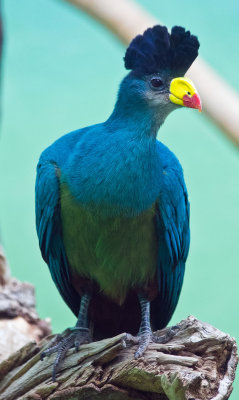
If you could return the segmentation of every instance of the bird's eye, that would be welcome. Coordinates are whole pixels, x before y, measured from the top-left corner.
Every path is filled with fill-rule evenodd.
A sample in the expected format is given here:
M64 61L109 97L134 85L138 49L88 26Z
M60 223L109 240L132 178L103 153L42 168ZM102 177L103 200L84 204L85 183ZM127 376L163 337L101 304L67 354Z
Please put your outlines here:
M162 89L164 85L164 84L161 78L152 78L150 82L153 88L160 89Z

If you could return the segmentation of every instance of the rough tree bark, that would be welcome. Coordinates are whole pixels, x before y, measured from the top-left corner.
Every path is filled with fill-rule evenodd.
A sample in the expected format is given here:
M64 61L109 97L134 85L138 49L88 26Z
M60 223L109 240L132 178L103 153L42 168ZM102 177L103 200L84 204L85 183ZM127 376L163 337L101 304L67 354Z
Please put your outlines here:
M2 248L0 245L0 361L4 360L11 354L22 347L31 340L39 342L42 338L51 333L50 324L49 320L40 320L35 309L35 297L34 288L31 284L21 282L11 277L9 268Z
M35 310L34 288L30 284L11 279L3 251L0 256L0 327L0 400L40 400L51 399L74 400L79 399L90 400L96 398L100 400L128 400L132 399L143 400L207 400L224 400L229 398L231 392L238 360L236 343L233 338L208 324L199 321L191 316L181 322L174 338L167 344L151 344L143 357L137 360L134 359L135 346L125 342L126 334L81 346L80 351L76 353L73 349L69 351L67 356L62 365L56 382L52 382L51 377L54 354L40 362L40 354L49 344L50 340L55 340L55 336L47 336L50 332L49 321L40 320Z
M83 399L114 400L129 400L133 399L142 400L224 400L229 398L231 392L238 360L236 343L233 338L208 324L200 322L192 316L181 322L174 338L167 344L151 344L143 357L137 360L134 359L135 346L126 343L126 334L81 346L80 351L76 353L73 349L69 351L56 382L51 381L52 367L55 355L40 361L40 354L49 344L50 340L55 340L54 336L46 337L50 332L49 321L40 320L35 309L34 287L27 283L23 283L11 278L4 253L1 248L0 260L0 400L38 400L53 399L72 400Z
M40 353L48 344L51 339L47 338L38 344L31 342L0 364L0 400L34 400L52 399L73 400L80 399L91 400L96 398L100 400L128 400L132 399L143 400L207 400L221 400L228 399L232 389L232 385L238 360L235 340L228 335L205 323L201 322L191 316L179 324L179 330L173 339L167 344L151 344L143 357L137 360L133 357L135 346L125 344L125 334L109 339L81 346L80 352L70 350L61 368L56 382L51 381L52 365L55 355L40 361Z

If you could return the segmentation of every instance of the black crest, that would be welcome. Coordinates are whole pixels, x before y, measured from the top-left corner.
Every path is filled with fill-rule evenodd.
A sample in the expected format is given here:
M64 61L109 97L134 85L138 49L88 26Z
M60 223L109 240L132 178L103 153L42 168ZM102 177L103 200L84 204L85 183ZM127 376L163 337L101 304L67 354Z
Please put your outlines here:
M176 26L172 28L171 35L165 26L156 25L152 28L147 29L142 35L139 35L134 38L127 49L124 60L126 69L130 69L138 75L150 74L163 71L168 71L173 76L183 76L189 68L198 55L198 50L200 45L197 37L192 35L182 27Z

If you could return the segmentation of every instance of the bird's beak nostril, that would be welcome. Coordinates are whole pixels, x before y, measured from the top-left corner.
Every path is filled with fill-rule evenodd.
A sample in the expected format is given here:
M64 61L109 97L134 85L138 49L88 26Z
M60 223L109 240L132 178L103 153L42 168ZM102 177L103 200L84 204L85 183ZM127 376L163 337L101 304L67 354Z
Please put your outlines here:
M201 101L196 89L192 81L189 79L185 77L178 77L180 78L175 78L171 81L170 88L170 95L169 97L171 101L172 102L178 105L185 106L190 108L194 108L199 109L200 112L202 109Z

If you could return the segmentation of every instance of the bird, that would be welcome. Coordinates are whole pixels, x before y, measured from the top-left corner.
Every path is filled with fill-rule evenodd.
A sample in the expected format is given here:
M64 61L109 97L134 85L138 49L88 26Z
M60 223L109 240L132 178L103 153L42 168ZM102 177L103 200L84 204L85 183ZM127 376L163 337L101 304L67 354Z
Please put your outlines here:
M42 152L37 167L36 190L36 227L42 257L47 264L52 278L62 298L77 318L76 325L68 329L42 353L41 359L56 352L52 376L54 382L61 364L71 346L78 350L81 344L110 337L125 332L135 338L137 349L134 355L136 359L143 355L151 341L165 342L176 334L177 326L169 328L167 335L156 336L152 331L164 329L169 322L178 302L184 277L185 265L189 250L190 238L189 216L190 208L182 166L172 151L156 137L169 113L184 106L202 111L201 99L193 82L185 74L198 55L199 40L182 26L174 26L170 32L166 26L155 25L133 39L126 50L124 63L127 73L120 84L113 112L105 122L78 129L59 138Z

